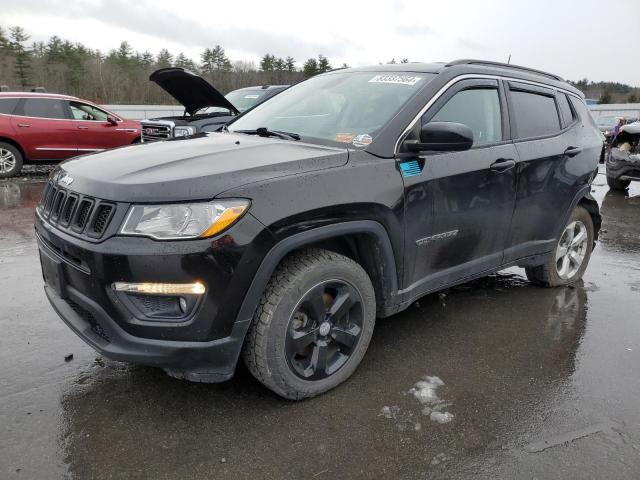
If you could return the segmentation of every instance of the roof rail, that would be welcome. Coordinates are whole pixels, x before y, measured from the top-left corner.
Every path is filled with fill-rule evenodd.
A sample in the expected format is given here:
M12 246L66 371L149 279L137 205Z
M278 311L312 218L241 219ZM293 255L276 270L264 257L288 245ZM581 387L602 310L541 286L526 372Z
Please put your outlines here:
M471 59L460 59L448 63L444 66L447 67L458 65L485 65L518 70L533 73L551 78L558 81L565 81L562 77L554 74L526 67L498 62L481 60Z

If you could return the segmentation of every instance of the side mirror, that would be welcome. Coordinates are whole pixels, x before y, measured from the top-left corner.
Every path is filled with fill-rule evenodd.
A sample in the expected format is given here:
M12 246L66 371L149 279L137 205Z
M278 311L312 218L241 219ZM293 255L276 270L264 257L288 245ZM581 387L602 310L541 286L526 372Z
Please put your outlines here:
M473 132L469 127L461 123L447 122L433 122L422 125L419 141L409 140L405 142L407 149L413 152L428 151L440 151L445 152L462 151L470 149L473 144Z
M116 125L118 124L117 119L113 116L109 115L106 120L107 120L108 123L112 125Z

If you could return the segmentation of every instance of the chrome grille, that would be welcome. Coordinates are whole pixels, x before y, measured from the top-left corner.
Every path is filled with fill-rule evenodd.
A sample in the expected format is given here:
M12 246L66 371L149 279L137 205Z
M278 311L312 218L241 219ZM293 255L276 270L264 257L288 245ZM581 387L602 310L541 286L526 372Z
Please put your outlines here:
M173 122L164 122L160 123L150 122L141 122L141 137L143 142L151 142L169 139L172 137L173 126Z
M43 220L59 229L96 239L101 238L106 230L116 210L116 205L90 196L77 194L51 182L49 182L44 189L42 198L38 207L38 211Z

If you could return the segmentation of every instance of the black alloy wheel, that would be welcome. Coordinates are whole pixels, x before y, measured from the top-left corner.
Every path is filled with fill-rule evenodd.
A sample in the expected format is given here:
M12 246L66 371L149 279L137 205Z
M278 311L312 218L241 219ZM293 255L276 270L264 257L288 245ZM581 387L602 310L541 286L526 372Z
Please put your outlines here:
M343 280L327 280L313 287L302 298L291 316L287 330L287 337L285 343L285 352L288 364L296 375L306 380L321 380L337 372L349 359L357 346L362 330L364 310L362 296L354 286Z

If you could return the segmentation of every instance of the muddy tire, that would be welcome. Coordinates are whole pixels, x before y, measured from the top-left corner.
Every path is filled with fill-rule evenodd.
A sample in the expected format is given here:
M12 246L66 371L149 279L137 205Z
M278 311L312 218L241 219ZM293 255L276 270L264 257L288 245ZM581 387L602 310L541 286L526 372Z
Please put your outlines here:
M592 218L588 211L579 205L574 211L568 223L563 230L552 256L546 264L526 269L526 275L531 282L544 286L553 287L571 284L581 279L587 267L592 252L594 237L594 230Z
M611 177L607 176L607 183L611 190L623 191L627 189L628 188L630 184L630 180L625 180L625 181Z
M334 388L351 376L363 358L369 344L375 325L376 306L374 290L368 275L360 265L345 256L327 250L309 249L291 255L280 264L268 284L253 319L243 350L243 360L253 376L270 389L286 399L299 400L315 396Z
M23 164L23 158L21 152L13 145L9 143L0 142L0 178L8 178L16 175L21 171Z

